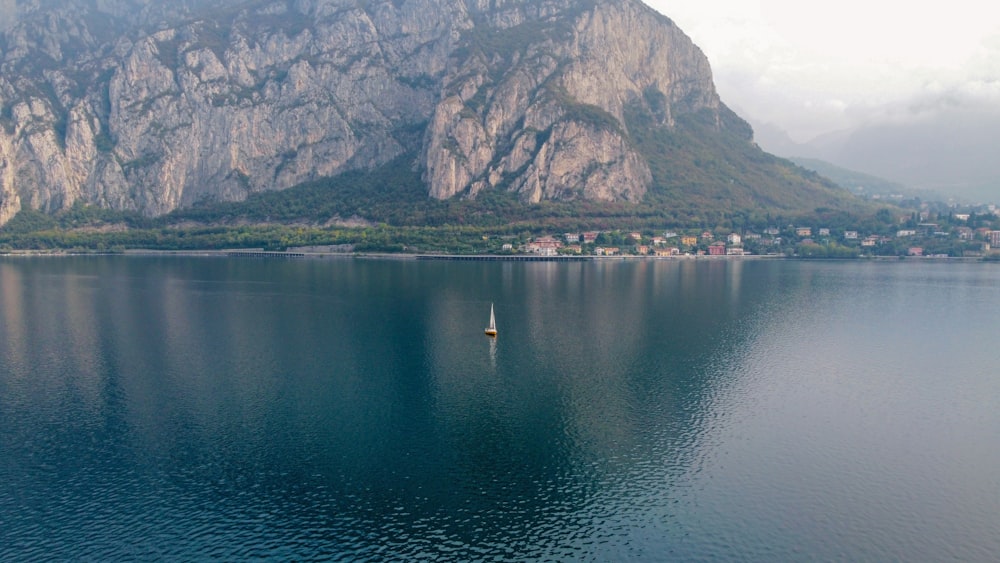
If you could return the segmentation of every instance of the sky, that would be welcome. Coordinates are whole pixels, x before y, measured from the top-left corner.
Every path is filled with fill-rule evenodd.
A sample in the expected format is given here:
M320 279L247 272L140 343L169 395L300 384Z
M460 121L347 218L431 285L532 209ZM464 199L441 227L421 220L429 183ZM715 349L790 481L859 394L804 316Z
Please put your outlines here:
M873 123L926 119L942 111L989 112L1000 114L1000 0L837 0L645 0L647 4L672 19L708 56L722 101L757 126L765 124L781 128L799 143L822 134Z

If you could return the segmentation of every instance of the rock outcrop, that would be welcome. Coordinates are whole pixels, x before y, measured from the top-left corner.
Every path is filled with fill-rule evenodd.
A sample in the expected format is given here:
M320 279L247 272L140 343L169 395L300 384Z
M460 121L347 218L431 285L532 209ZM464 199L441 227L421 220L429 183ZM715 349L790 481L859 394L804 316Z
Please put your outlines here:
M648 159L637 151L625 121L626 108L637 103L664 128L675 127L678 115L706 111L724 128L708 62L698 48L668 19L635 0L294 0L214 2L211 12L190 1L163 5L144 0L36 2L20 5L16 24L9 21L3 34L0 89L0 225L24 206L52 212L82 203L157 215L204 200L241 200L253 192L282 189L349 170L374 168L409 153L423 172L430 198L474 197L484 189L512 190L529 203L552 199L641 201L652 180Z

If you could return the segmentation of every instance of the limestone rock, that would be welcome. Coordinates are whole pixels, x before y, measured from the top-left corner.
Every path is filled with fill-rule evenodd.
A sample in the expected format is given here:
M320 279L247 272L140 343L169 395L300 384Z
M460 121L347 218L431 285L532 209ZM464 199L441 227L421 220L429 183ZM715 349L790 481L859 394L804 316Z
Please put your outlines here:
M623 116L627 104L644 104L663 127L673 127L677 114L721 109L706 58L673 23L636 0L435 0L325 0L221 1L208 10L192 0L163 4L140 0L103 1L67 0L56 7L37 1L18 8L17 21L4 10L0 75L0 225L25 206L52 212L82 203L158 215L204 200L240 200L255 192L282 189L349 170L378 167L402 155L412 155L423 173L430 198L473 197L484 189L511 189L527 202L579 198L606 201L641 201L651 182L650 168L634 147Z

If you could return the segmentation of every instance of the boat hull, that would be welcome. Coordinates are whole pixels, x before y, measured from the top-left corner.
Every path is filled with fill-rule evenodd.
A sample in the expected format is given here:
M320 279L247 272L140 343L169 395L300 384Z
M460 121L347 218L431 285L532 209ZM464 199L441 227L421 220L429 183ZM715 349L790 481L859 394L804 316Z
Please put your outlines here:
M496 337L497 333L498 332L494 329L485 329L485 334L492 337Z

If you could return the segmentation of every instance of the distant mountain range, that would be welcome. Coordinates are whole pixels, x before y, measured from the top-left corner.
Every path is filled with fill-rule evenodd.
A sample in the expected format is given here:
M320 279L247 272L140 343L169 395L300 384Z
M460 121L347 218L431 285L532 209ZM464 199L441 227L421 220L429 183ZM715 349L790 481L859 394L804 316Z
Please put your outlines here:
M706 57L674 23L636 0L239 0L155 2L144 0L36 0L16 5L0 4L0 54L0 226L25 207L54 213L83 204L156 216L204 202L243 201L249 196L405 162L428 199L476 199L489 192L513 193L521 202L580 201L701 211L846 209L860 205L846 190L758 149L749 126L719 100Z
M858 195L864 197L885 199L906 198L919 198L925 200L943 201L947 199L943 194L927 190L919 190L873 175L841 167L821 159L798 157L790 157L789 160L806 169L813 171Z
M805 143L795 143L786 133L772 126L762 125L755 126L756 138L762 147L776 154L797 160L801 158L819 159L840 167L883 178L904 188L900 192L915 193L944 200L955 198L971 203L1000 201L1000 160L997 156L996 142L1000 137L1000 111L975 111L959 108L944 108L928 114L826 134Z

